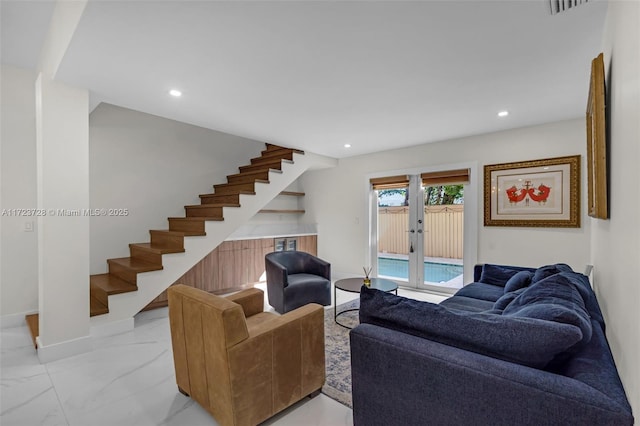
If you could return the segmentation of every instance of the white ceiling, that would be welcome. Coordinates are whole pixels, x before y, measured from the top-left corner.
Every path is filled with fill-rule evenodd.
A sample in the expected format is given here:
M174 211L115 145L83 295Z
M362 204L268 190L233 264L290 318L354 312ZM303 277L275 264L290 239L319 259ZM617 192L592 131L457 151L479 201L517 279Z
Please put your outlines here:
M90 1L56 77L72 85L90 89L92 99L254 139L294 147L338 158L471 135L584 116L591 59L599 54L607 3L603 0L594 0L558 15L550 15L548 0L522 1L234 1L101 1ZM53 2L2 1L2 62L34 69ZM170 98L166 92L173 87L183 91L182 98ZM504 109L511 111L507 118L497 118L497 112Z

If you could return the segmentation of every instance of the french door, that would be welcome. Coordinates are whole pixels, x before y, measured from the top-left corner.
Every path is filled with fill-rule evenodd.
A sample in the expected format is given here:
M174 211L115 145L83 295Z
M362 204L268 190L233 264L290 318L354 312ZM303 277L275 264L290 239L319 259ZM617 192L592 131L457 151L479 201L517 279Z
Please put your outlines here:
M468 181L468 171L464 169L464 176L460 176L460 170L443 172L414 174L371 179L373 216L371 234L376 254L371 259L378 277L393 279L401 285L411 288L451 293L462 287L463 267L463 219L464 211L463 184L449 185L453 183L464 183Z

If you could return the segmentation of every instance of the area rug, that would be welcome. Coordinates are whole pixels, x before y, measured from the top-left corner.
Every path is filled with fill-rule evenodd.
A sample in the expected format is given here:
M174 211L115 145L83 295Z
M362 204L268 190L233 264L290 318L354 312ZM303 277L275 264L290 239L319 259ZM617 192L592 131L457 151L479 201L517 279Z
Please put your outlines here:
M325 348L326 370L326 379L325 384L322 389L322 393L335 400L351 408L352 408L351 378L351 373L349 335L350 330L339 325L334 322L334 308L325 309ZM354 327L358 324L358 311L351 311L338 316L338 320L343 324ZM356 299L338 306L338 312L347 309L357 308L360 300Z

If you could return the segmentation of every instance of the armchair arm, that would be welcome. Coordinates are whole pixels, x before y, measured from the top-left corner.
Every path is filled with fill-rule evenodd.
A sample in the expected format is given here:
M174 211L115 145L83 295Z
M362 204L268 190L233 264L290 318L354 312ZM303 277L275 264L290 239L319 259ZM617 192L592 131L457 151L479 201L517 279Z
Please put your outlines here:
M310 256L308 261L307 268L308 266L307 272L316 275L321 276L331 281L331 267L329 263L321 259L314 256Z
M240 305L244 311L245 319L256 314L263 312L264 308L264 293L262 290L255 288L246 289L226 297L227 299Z
M288 286L288 277L287 270L284 265L281 264L272 259L270 259L265 263L265 267L267 276L267 283L281 283L283 289Z
M323 348L324 346L324 309L321 305L314 303L310 303L267 321L252 328L250 334L250 339L261 335L267 333L273 332L280 328L285 327L290 324L301 321L307 322L309 326L316 328L319 327L322 332Z

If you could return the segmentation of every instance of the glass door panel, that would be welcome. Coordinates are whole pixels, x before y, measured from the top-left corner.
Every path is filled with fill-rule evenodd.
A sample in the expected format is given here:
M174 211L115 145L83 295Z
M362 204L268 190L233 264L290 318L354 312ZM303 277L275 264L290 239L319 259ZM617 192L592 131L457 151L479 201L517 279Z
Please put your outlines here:
M424 275L419 288L448 292L453 292L462 287L463 283L463 257L464 235L463 229L464 217L464 185L432 185L424 187L422 204L424 213L423 241L424 265Z
M377 240L378 251L377 258L377 277L388 278L406 284L409 279L409 234L408 230L409 218L409 185L377 190L377 221L378 225Z

